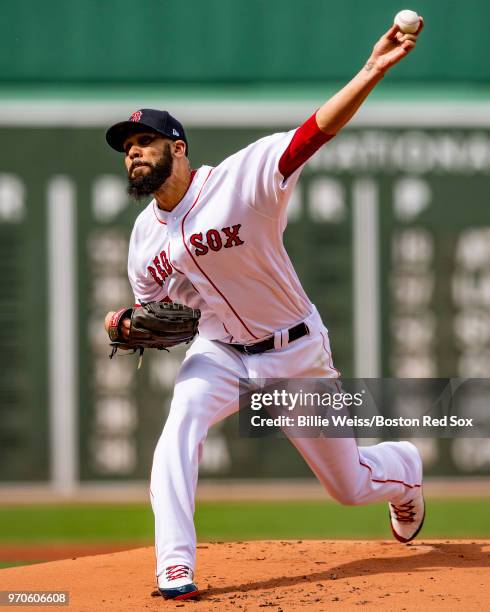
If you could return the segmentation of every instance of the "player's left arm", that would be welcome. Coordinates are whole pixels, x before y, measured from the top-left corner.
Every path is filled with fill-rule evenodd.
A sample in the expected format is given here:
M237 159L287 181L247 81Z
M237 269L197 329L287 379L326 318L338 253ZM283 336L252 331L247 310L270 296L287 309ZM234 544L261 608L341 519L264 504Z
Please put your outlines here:
M415 34L403 34L397 25L393 25L379 40L375 45L370 57L362 69L353 79L331 98L327 101L306 121L295 132L288 146L279 160L279 170L285 180L297 169L307 161L321 146L333 137L344 127L355 114L369 94L384 76L388 70L409 54L416 46L417 38L423 27L423 19L420 18L420 28Z
M316 121L321 131L332 136L345 126L354 115L370 93L384 76L386 72L408 55L416 46L418 36L423 28L424 23L421 17L418 31L414 34L402 33L395 23L379 40L374 46L371 56L358 74L335 95L321 106L316 113Z

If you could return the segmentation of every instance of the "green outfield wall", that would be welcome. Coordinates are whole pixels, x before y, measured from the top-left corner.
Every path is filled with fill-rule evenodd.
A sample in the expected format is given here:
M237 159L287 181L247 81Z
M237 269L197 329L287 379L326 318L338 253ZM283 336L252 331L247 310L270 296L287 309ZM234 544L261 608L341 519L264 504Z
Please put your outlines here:
M398 0L332 2L323 0L191 0L172 3L168 0L83 0L79 2L63 0L25 0L21 2L2 2L2 34L0 38L0 83L4 85L76 84L97 85L126 84L211 84L318 83L347 80L365 60L374 42L389 26L401 6ZM410 7L426 17L426 30L417 48L417 58L401 65L387 78L390 82L457 83L487 86L490 78L490 65L488 61L488 24L490 20L490 4L484 0L415 0Z
M110 102L81 117L78 127L64 124L74 113L39 106L4 108L0 154L0 233L1 239L0 324L0 481L54 481L66 489L81 481L147 479L155 442L163 425L182 350L146 355L141 371L131 356L108 359L109 348L102 324L105 312L132 301L125 271L129 232L141 206L128 201L121 157L105 147L104 126L117 118ZM330 332L335 364L345 376L443 377L490 378L490 215L488 211L490 160L490 115L484 107L469 104L443 116L437 104L384 107L375 106L325 147L306 165L290 207L286 244L304 286L321 313ZM249 109L249 116L217 101L212 108L219 110L212 126L206 113L199 117L184 102L176 105L189 131L192 165L213 164L260 136L296 125L297 117L263 104ZM238 437L236 421L232 419L210 431L202 464L203 477L296 477L309 475L308 469L286 441L249 440ZM490 474L490 439L426 440L422 443L428 473L442 475ZM270 123L267 128L253 117Z

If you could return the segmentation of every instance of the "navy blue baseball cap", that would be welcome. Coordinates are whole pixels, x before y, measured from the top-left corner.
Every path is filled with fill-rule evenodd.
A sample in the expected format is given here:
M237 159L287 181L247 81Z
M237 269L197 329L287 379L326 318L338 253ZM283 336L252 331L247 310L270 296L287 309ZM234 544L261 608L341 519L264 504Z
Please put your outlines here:
M188 144L184 129L181 123L166 111L151 109L142 109L133 112L127 121L117 123L109 128L106 133L106 141L112 148L119 152L124 152L124 143L128 136L138 132L148 131L153 131L173 140L183 140L186 144L186 154L188 154Z

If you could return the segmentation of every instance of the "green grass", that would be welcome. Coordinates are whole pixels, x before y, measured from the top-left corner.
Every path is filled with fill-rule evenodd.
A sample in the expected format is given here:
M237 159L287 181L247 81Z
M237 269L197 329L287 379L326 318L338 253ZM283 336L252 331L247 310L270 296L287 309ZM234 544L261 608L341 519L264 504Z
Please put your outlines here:
M139 504L112 504L71 505L48 505L0 507L0 545L7 542L44 543L50 541L109 542L147 540L152 537L153 523L152 512L149 505Z
M391 538L391 531L389 526L387 504L380 504L358 507L347 507L332 503L310 501L306 502L282 502L255 504L251 503L229 503L223 508L223 504L211 503L201 505L196 512L198 535L201 540L212 539L232 540L237 539L328 539L345 538L350 539ZM423 533L424 537L445 538L490 537L490 526L488 518L490 514L490 499L428 500L427 517Z
M317 501L278 502L205 502L199 504L196 513L196 522L199 540L291 539L380 538L391 538L386 504L357 507L344 507L334 503ZM129 504L105 505L52 505L0 507L0 548L2 543L89 542L151 542L153 535L153 518L149 505ZM424 538L467 538L490 537L490 498L466 499L429 500L427 518L423 533Z

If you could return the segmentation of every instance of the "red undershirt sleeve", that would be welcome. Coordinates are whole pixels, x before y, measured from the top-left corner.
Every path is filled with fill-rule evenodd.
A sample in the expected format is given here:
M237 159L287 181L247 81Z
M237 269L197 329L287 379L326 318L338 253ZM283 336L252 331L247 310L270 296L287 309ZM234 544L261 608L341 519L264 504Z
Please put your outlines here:
M303 123L295 132L288 146L280 158L278 166L280 172L286 180L302 165L324 144L334 136L326 134L319 129L316 120L316 111L312 116Z

